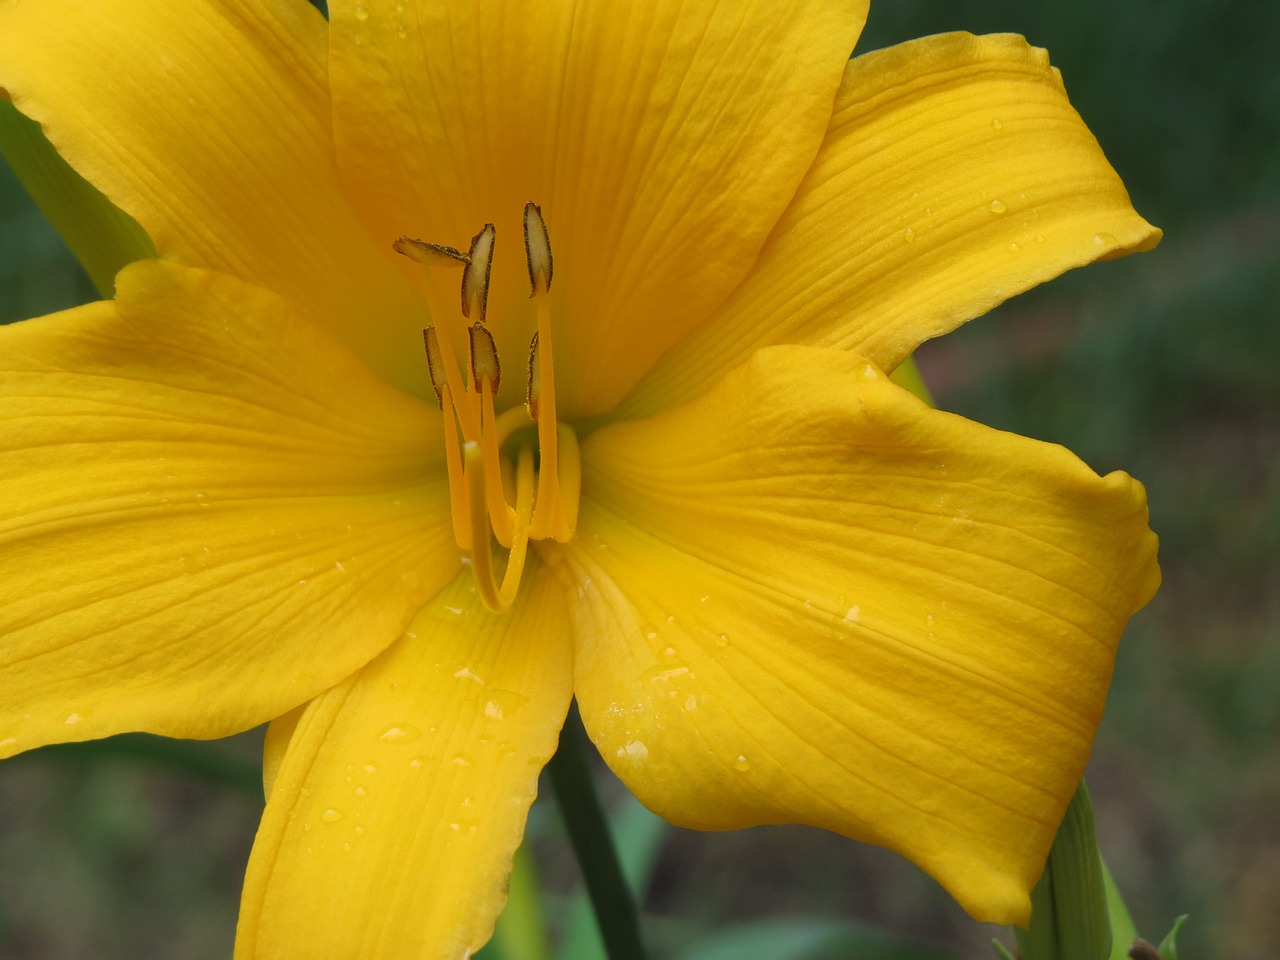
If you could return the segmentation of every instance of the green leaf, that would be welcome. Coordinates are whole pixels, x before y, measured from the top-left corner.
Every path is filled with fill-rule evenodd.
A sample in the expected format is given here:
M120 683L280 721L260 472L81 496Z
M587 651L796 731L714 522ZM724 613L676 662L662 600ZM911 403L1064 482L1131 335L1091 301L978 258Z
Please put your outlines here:
M1016 958L1011 955L1005 946L997 939L992 939L992 945L1000 960L1016 960Z
M128 263L156 256L155 246L139 224L109 201L105 196L70 167L44 135L40 125L24 116L0 94L0 152L18 179L79 260L102 295L107 298L113 295L115 274Z
M1178 960L1177 939L1182 927L1190 915L1184 914L1176 918L1172 928L1159 945L1158 949L1163 960Z
M1126 905L1112 876L1104 860L1100 859L1111 929L1112 947L1109 960L1128 960L1129 947L1138 938L1137 930Z
M1112 938L1102 864L1097 850L1092 809L1087 788L1082 779L1057 832L1043 875L1032 892L1032 916L1029 930L1014 929L1023 960L1108 960L1111 954Z
M678 955L678 960L817 960L821 958L839 958L843 960L956 960L957 954L940 947L900 937L867 925L854 922L811 918L774 918L734 925L698 939Z

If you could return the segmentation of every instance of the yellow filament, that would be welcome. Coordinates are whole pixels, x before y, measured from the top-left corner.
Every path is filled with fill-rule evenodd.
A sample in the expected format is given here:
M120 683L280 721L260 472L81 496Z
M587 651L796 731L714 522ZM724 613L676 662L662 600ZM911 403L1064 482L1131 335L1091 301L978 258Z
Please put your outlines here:
M479 396L482 407L481 430L480 440L485 480L485 497L494 535L503 546L510 548L512 543L514 512L507 502L503 484L498 434L489 379L485 376L479 385Z
M581 465L577 439L572 429L566 425L560 425L557 432L560 445L557 468L558 489L556 523L552 535L556 541L564 543L572 538L576 525L580 500L581 478Z
M489 534L490 522L485 503L485 478L484 455L478 442L468 441L463 448L464 464L467 481L472 543L472 568L477 587L477 593L486 607L495 612L502 612L510 607L516 595L526 560L533 500L534 474L532 450L521 448L516 473L516 504L512 542L501 584L496 581Z
M536 503L533 514L530 535L536 539L544 539L552 535L558 510L559 495L555 391L549 299L546 290L535 288L534 295L537 311L539 359L538 412L538 438L540 459Z
M465 338L466 328L452 315L440 306L428 268L424 266L428 305L440 343L445 377L452 397L462 400L455 405L463 436L468 442L480 437L480 415L478 403L470 396L464 383L458 361L462 345L457 339L460 334Z
M442 392L446 457L446 464L450 495L452 523L456 541L461 549L471 549L470 527L467 510L467 489L464 479L464 469L459 442L458 425L450 395L450 388L446 385Z

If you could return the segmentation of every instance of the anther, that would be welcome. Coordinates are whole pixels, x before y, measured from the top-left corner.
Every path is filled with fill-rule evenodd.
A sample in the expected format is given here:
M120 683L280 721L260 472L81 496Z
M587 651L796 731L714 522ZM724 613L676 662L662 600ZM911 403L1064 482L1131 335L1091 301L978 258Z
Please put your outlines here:
M461 304L463 316L471 319L473 310L477 313L477 322L484 322L488 299L490 271L493 256L496 233L494 225L489 223L472 240L463 277L461 289Z
M537 421L539 412L540 368L538 356L538 334L536 331L531 338L529 350L526 398L526 408L530 419Z
M531 288L531 298L540 290L544 293L549 290L553 272L553 261L547 229L539 206L532 202L527 202L524 211L524 233L528 270Z
M472 378L472 390L477 392L482 389L487 378L490 393L497 394L500 384L500 365L495 342L491 333L482 324L476 323L469 328L470 346L470 362Z
M470 260L468 255L450 246L423 241L405 236L401 236L393 244L393 249L398 253L426 266L460 266L468 264Z
M437 333L434 326L429 326L423 330L423 337L431 382L441 409L444 409L444 393L447 386L447 380L445 373L444 362Z

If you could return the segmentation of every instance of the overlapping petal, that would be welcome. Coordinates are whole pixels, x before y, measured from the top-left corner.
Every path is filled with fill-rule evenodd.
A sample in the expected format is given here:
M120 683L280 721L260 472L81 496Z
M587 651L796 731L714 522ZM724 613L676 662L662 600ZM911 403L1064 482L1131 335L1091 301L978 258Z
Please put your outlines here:
M280 765L250 862L237 941L237 960L307 957L316 960L368 960L465 957L487 940L506 895L506 880L542 767L554 752L573 686L569 630L562 595L543 569L531 569L514 608L503 616L488 615L477 603L469 574L460 577L428 605L401 639L354 677L316 700L301 715Z
M334 685L386 647L459 566L448 520L447 490L438 461L439 419L435 410L378 382L350 353L295 316L277 296L221 275L146 260L121 271L117 299L0 329L0 577L7 598L0 608L0 664L6 693L0 703L0 756L51 742L86 739L137 729L184 737L217 737L261 723Z
M456 1L333 0L331 71L340 166L377 236L405 233L462 246L486 221L497 224L498 242L490 315L501 353L523 359L532 327L519 217L526 201L541 203L551 233L557 281L553 286L559 404L568 419L609 409L663 351L700 323L743 277L813 158L828 122L842 71L866 16L866 0L715 3L677 0L547 0L536 8L510 0ZM524 385L511 379L513 399Z
M566 588L577 637L576 690L588 729L612 767L647 805L678 824L723 829L764 822L806 822L896 849L936 876L976 918L1025 923L1033 884L1088 754L1111 674L1113 651L1128 616L1151 596L1158 580L1142 488L1122 473L1100 478L1063 448L1004 434L928 408L863 360L834 350L776 346L762 351L696 401L651 419L603 428L583 443L584 498L578 538L550 556Z
M219 269L277 291L397 385L412 392L430 392L418 373L420 310L416 294L393 261L389 237L372 241L349 206L336 173L326 72L327 27L306 0L195 0L178 4L159 0L43 1L0 4L0 84L21 111L41 123L61 155L149 232L161 256L189 265Z
M1060 77L1043 50L1032 48L1020 36L947 34L917 40L855 58L847 67L830 127L815 163L766 243L754 270L715 318L667 354L624 405L618 416L639 416L696 397L709 378L741 362L762 345L788 343L841 347L867 357L891 371L923 341L944 333L1009 298L1076 266L1156 245L1161 233L1135 214L1123 185L1067 98Z

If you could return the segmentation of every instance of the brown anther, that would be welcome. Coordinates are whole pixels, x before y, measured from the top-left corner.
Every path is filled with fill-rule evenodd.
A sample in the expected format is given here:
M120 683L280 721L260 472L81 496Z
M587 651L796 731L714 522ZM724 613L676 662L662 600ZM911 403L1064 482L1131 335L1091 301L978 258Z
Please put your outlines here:
M491 333L482 324L476 323L469 328L470 344L470 362L472 378L472 390L478 392L483 381L488 378L490 392L496 395L500 385L500 365L495 342Z
M463 315L470 320L473 309L478 312L477 321L484 323L489 289L489 282L496 232L494 225L489 223L472 239L461 287L461 306Z
M467 264L471 261L468 255L451 247L402 236L393 243L393 249L398 253L421 264L429 266L454 267Z
M524 210L524 235L528 270L531 287L531 297L535 295L541 287L542 293L548 291L551 283L553 271L553 261L547 228L538 205L528 201Z
M530 341L526 398L526 409L531 419L537 420L539 411L539 380L540 374L538 356L538 333L535 332Z
M445 373L444 362L438 335L433 325L423 329L423 337L427 358L430 377L440 408L443 409L443 394L447 384Z

